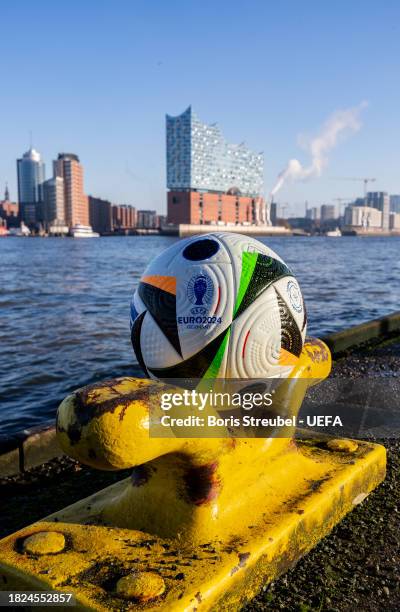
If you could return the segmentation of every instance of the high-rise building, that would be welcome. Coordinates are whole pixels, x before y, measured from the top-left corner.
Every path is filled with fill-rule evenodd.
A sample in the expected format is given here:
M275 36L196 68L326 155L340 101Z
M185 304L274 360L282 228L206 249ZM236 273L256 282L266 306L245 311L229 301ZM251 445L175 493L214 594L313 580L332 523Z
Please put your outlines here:
M316 207L311 207L306 210L306 218L311 220L315 221L319 218L318 215L318 208Z
M45 166L39 153L31 147L17 162L18 197L19 201L19 211L21 220L30 225L34 225L37 219L38 210L43 201L43 183L45 179Z
M84 194L83 183L83 168L77 155L69 153L61 153L53 163L54 176L64 178L65 221L69 227L78 224L89 225L89 214L88 197Z
M90 224L95 232L102 234L106 234L112 232L112 206L110 201L99 198L89 196L89 218Z
M265 202L261 196L263 189L263 175L264 157L262 153L255 153L243 144L230 144L224 138L220 129L216 124L208 125L201 122L189 106L180 116L166 116L167 174L168 204L168 222L173 224L186 223L266 223Z
M366 198L365 205L370 207L375 208L383 212L385 201L389 201L389 196L387 192L367 192Z
M389 196L387 192L368 192L366 198L366 206L374 208L382 212L382 230L389 230L389 223L390 201Z
M43 197L44 201L43 212L43 222L47 230L52 225L65 226L66 222L65 213L65 189L64 180L61 176L56 176L44 182L43 187Z
M278 216L278 212L277 203L273 201L271 201L270 208L270 220L272 225L275 226L277 222Z
M400 213L400 195L390 195L390 211L396 213Z
M335 219L336 217L336 212L335 205L327 204L325 204L321 206L320 217L321 221L321 225L322 224Z

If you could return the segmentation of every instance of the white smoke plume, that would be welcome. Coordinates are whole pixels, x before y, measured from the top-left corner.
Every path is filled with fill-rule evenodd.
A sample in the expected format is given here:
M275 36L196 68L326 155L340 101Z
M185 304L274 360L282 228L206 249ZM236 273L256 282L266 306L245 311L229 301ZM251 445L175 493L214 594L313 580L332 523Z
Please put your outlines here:
M270 194L271 198L278 192L287 180L296 181L305 181L309 179L319 177L329 161L327 155L338 143L339 138L344 136L349 132L357 132L361 127L360 112L367 106L367 102L363 102L356 107L336 111L328 118L323 127L320 134L304 146L309 152L311 156L311 161L310 165L305 167L296 159L291 159L284 170L278 176L277 181Z

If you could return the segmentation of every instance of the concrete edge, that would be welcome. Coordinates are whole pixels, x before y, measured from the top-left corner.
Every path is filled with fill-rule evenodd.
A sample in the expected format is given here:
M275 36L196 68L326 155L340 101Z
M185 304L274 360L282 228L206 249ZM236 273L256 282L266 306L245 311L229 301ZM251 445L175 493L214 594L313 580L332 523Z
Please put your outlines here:
M10 436L0 436L0 477L12 476L42 464L64 454L58 443L54 423L47 423L43 426L27 429ZM341 331L333 333L321 338L329 347L333 357L349 349L369 341L400 331L400 311Z
M373 320L351 327L342 331L332 333L320 338L327 344L331 351L333 357L349 349L378 338L387 336L400 331L400 311L388 315L374 320Z
M29 428L8 436L0 436L0 477L12 476L20 473L42 464L64 454L58 443L54 424L51 422L37 427Z

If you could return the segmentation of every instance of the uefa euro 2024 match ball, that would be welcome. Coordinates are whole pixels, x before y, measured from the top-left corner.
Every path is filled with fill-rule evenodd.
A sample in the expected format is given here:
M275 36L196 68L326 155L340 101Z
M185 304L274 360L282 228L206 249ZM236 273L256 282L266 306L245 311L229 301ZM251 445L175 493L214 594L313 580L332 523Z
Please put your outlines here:
M288 267L276 253L258 240L238 234L217 232L178 241L154 259L145 271L134 294L131 304L131 338L136 357L145 374L153 379L254 378L280 378L288 376L298 361L305 339L307 319L304 302L298 283Z

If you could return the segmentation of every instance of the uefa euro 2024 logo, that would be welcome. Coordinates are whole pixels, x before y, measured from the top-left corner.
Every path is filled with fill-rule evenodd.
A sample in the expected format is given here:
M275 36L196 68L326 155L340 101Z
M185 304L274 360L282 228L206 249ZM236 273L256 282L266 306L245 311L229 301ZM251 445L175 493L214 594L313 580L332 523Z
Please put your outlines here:
M214 326L222 324L222 317L215 314L209 313L209 309L213 302L214 294L214 285L212 279L205 273L200 273L193 276L189 281L187 287L187 299L194 305L190 310L190 314L177 316L177 321L178 325L183 325L188 329L196 330L203 329L209 329Z
M187 288L187 298L196 306L189 311L193 314L206 314L208 310L207 307L212 303L214 288L211 278L206 273L202 273L192 277L189 281Z

